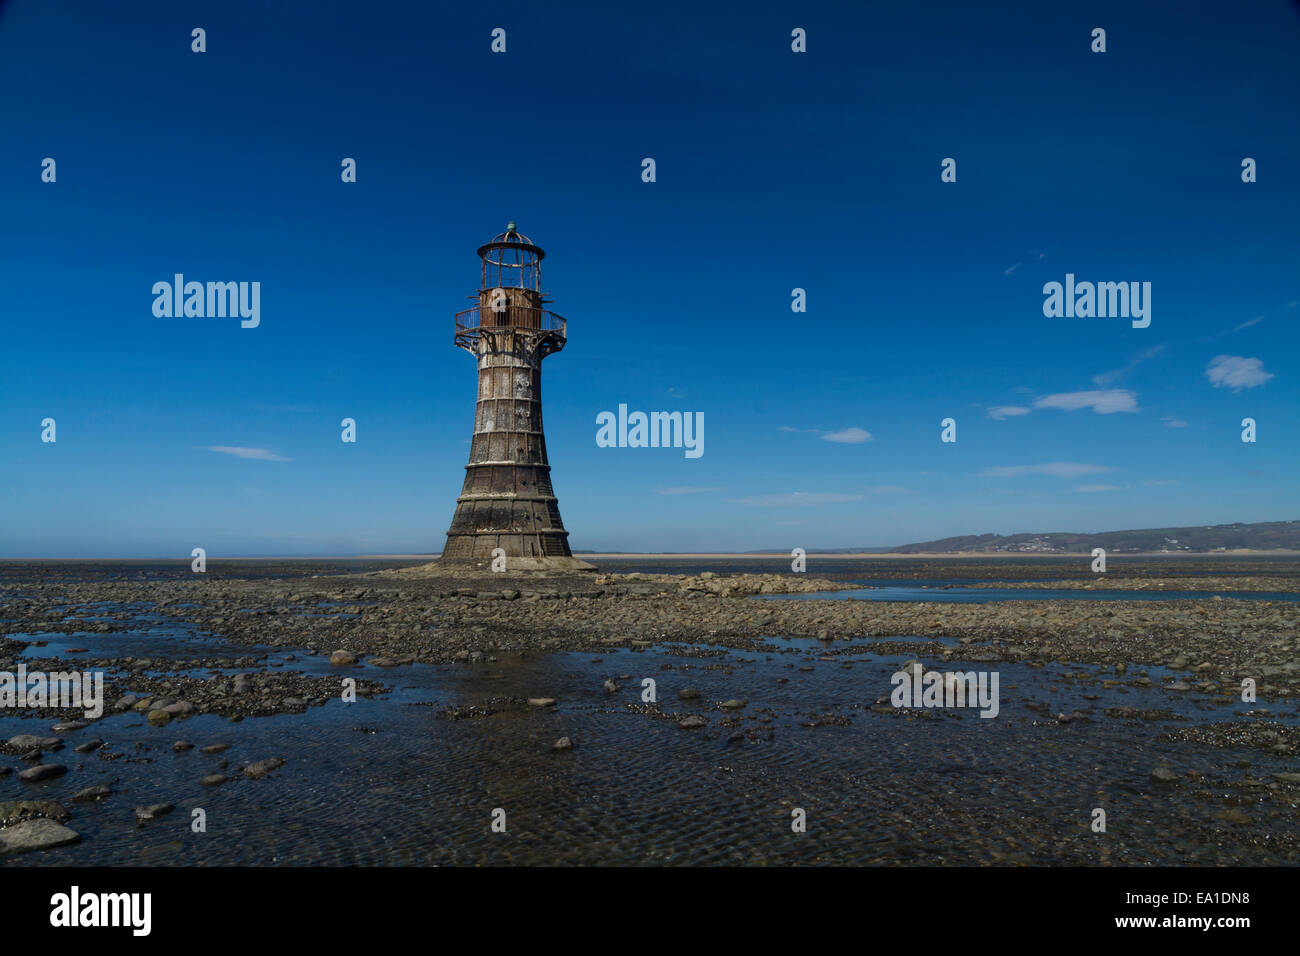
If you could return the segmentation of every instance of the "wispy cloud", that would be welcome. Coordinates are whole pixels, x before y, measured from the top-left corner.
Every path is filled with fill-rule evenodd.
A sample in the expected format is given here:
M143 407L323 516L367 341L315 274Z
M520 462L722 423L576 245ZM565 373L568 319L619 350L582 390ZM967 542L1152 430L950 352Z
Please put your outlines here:
M755 496L738 499L735 503L745 505L765 507L784 506L805 506L852 502L862 500L863 494L793 492L786 494L778 494Z
M1013 275L1016 270L1023 264L1019 261L1004 270L1004 276L1009 276Z
M911 494L913 490L902 486L888 485L882 485L880 486L873 486L864 488L865 491L871 494Z
M828 433L822 436L823 440L839 443L854 444L864 443L873 440L871 433L859 427L851 427L838 431Z
M1085 493L1097 493L1121 490L1120 486L1115 485L1095 484L1076 486L1074 492Z
M1188 422L1180 418L1172 416L1163 416L1161 420L1167 428L1184 428L1188 427Z
M800 429L789 426L783 426L779 426L779 430L791 433L805 433L816 434L821 430L815 428L805 429Z
M1176 479L1150 479L1143 482L1144 486L1155 487L1172 486L1180 484L1182 480Z
M1060 393L1046 396L1035 400L1033 404L1035 408L1052 408L1071 411L1090 407L1096 414L1110 414L1120 412L1137 412L1138 408L1135 393L1125 389L1102 389Z
M1220 355L1212 359L1205 371L1206 376L1214 387L1227 387L1235 391L1261 386L1274 377L1273 373L1264 371L1261 359L1226 355Z
M671 487L658 489L656 493L660 495L684 495L699 494L723 491L723 488L713 487L694 487L686 486L684 487Z
M1254 326L1262 322L1269 316L1293 310L1300 306L1300 298L1288 302L1280 306L1265 312L1237 325L1201 339L1198 341L1207 342L1214 341Z
M1093 383L1100 387L1105 387L1125 377L1138 367L1143 362L1154 357L1164 350L1165 346L1162 342L1138 353L1123 367L1096 375L1092 378Z
M1111 467L1092 464L1057 462L1039 464L992 467L979 472L980 477L1011 478L1029 475L1039 475L1069 479L1095 474L1113 471Z
M1009 417L1019 416L1028 414L1032 409L1022 406L997 406L992 408L988 409L988 416L996 420L1003 420Z
M288 462L293 459L280 456L266 449L248 447L226 446L207 446L207 450L218 453L232 455L239 458L270 461Z

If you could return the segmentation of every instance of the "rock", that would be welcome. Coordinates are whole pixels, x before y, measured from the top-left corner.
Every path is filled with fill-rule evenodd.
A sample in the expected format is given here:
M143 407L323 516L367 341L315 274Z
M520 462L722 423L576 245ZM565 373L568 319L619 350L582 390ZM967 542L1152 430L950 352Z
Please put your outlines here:
M545 697L538 697L534 698L529 698L527 702L530 706L537 707L547 707L554 706L557 702L555 698Z
M178 740L173 743L173 750L178 753L190 751L195 747L191 742L183 740Z
M226 775L218 773L205 776L199 782L205 786L219 786L229 779Z
M72 799L76 802L95 802L106 798L111 795L112 791L108 785L100 784L83 789L77 792Z
M1272 778L1280 783L1293 784L1300 784L1300 773L1275 773Z
M187 701L180 701L163 706L162 710L172 716L184 716L194 713L197 709L194 704Z
M148 722L151 726L164 726L172 720L172 714L162 709L150 711L147 718Z
M136 818L138 823L149 822L162 818L174 810L174 805L169 803L160 803L136 808L135 811Z
M54 800L37 800L0 801L0 827L12 826L30 819L39 818L47 818L59 822L67 822L69 814L65 807Z
M720 703L718 706L723 709L741 709L745 707L747 702L740 699L730 699Z
M67 772L68 768L64 765L54 764L42 764L23 770L18 774L18 778L25 782L37 782L61 776Z
M251 764L243 768L242 772L247 776L253 779L260 779L265 777L275 770L283 766L287 762L281 758L268 758Z
M700 691L697 688L691 687L679 689L678 694L679 699L686 700L699 699L701 695Z
M703 717L697 716L688 716L678 722L678 727L685 730L703 728L707 722Z
M613 694L618 692L621 688L616 682L610 679L604 681L603 687L606 694Z
M89 722L84 720L75 720L61 723L53 725L51 729L56 733L65 733L81 729L89 726Z
M104 746L105 742L101 739L96 738L81 744L74 748L75 752L84 754L92 752Z
M1151 770L1150 777L1153 783L1166 784L1177 782L1178 777L1170 768L1161 766Z
M574 745L570 737L564 736L560 738L553 744L552 749L558 751L572 750Z
M42 736L27 734L20 734L8 739L7 744L11 747L25 751L30 749L48 750L62 743L62 738Z
M350 651L340 649L332 652L330 656L330 664L334 666L343 666L352 665L357 662L356 656Z
M54 848L77 843L82 839L78 833L52 820L44 818L36 818L0 830L0 855L9 855Z
M215 754L220 753L228 749L231 745L227 743L222 743L218 744L208 745L200 748L200 752L204 754Z
M918 674L923 674L925 669L923 664L916 660L909 660L902 665L900 671L910 676L914 676Z

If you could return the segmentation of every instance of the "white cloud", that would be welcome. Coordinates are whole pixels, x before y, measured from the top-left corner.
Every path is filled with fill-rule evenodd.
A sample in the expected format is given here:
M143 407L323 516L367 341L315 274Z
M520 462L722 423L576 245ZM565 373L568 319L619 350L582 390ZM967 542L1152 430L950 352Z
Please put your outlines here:
M819 429L812 428L810 429L800 429L784 425L779 427L779 430L791 433L810 433L814 434L819 432Z
M1138 408L1135 394L1127 389L1102 389L1052 394L1034 401L1034 408L1053 408L1071 411L1090 407L1096 414L1109 414L1119 412L1136 412Z
M1099 484L1093 484L1091 485L1084 485L1075 487L1075 492L1088 493L1107 492L1121 490L1120 486Z
M999 406L988 409L988 416L996 420L1004 420L1005 418L1024 415L1030 412L1029 408L1022 406Z
M249 459L286 462L292 459L277 455L267 449L246 447L224 446L208 446L207 450L219 453L232 455L240 458Z
M854 444L864 443L873 440L871 433L859 427L850 427L840 431L828 433L822 436L823 440L839 443Z
M736 500L738 504L758 506L791 506L818 505L851 502L861 500L863 496L858 494L793 492L788 494L778 494L748 497Z
M1011 478L1034 474L1069 479L1112 471L1110 467L1092 464L1057 462L1032 465L1002 466L985 469L980 473L980 477Z
M1179 418L1172 416L1164 416L1161 420L1168 428L1183 428L1188 427L1188 422Z
M1246 388L1261 386L1274 377L1273 373L1265 372L1260 359L1226 355L1220 355L1212 359L1205 371L1206 376L1214 387L1227 387L1237 391Z

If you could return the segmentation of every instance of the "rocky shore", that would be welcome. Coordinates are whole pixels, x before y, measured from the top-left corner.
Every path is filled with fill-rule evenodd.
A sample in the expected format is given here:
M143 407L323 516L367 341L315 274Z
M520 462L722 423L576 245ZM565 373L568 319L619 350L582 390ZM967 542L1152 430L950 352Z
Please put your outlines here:
M855 589L847 581L799 574L492 573L485 568L441 568L437 564L345 575L110 577L95 579L11 570L0 588L0 636L0 661L0 670L102 671L106 705L100 720L126 714L155 729L206 714L230 721L299 715L339 697L345 677L360 697L383 697L402 667L415 663L474 668L507 655L518 658L564 651L604 652L667 646L687 661L730 649L790 653L789 638L812 639L816 659L852 667L867 639L873 654L915 654L930 666L1010 662L1036 667L1069 663L1081 669L1067 676L1081 687L1157 688L1219 704L1237 702L1248 716L1267 721L1270 712L1240 704L1243 680L1254 680L1258 694L1275 702L1300 699L1300 603L1232 599L1137 601L1022 600L990 603L885 603L859 599L764 600L774 596ZM64 776L73 752L81 759L147 764L154 758L120 750L80 711L34 713L48 724L0 741L0 778L12 774L26 787ZM0 855L66 846L78 839L64 802L34 799L0 802ZM1226 722L1175 730L1169 739L1207 747L1246 746L1292 758L1299 743L1293 729ZM176 741L210 759L194 775L205 788L264 779L284 762L279 754L253 754L231 766L221 754L229 740ZM1106 578L1106 588L1294 590L1294 577ZM148 657L113 653L113 642L142 632L187 633L198 643L248 650ZM547 708L553 699L506 699L440 708L438 716L455 721ZM1104 711L1109 720L1169 720L1170 713L1119 706ZM78 786L70 802L92 807L114 795L113 786ZM705 718L649 708L646 715L672 720L685 731L705 726ZM1060 726L1101 716L1079 711L1057 713L1043 701L1043 718ZM171 812L171 802L137 806L136 826L145 826ZM1281 793L1296 789L1295 768L1284 768L1261 784ZM846 714L811 714L805 727L847 725ZM1041 582L1042 587L1092 587L1092 579ZM873 694L863 706L900 716ZM558 734L550 750L570 751L574 741ZM614 695L625 675L613 674L605 690ZM712 709L744 708L744 700L729 700Z

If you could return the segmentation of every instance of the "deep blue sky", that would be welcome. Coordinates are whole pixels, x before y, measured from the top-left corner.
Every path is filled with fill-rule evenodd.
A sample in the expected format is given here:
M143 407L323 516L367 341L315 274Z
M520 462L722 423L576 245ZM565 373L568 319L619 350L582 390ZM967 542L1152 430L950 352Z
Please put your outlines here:
M0 302L0 556L157 556L438 551L463 479L475 397L474 361L452 345L452 315L477 288L476 248L511 220L547 250L545 285L569 323L569 347L544 363L545 420L555 488L575 549L696 550L881 546L962 533L1105 529L1296 518L1300 278L1300 17L1289 3L1022 3L985 11L969 4L125 3L10 1L0 15ZM151 286L179 271L191 279L261 281L261 327L244 330L235 319L155 318ZM705 451L597 448L595 415L617 407L704 412ZM1152 282L1152 320L1044 318L1042 285L1070 272L1080 280ZM958 444L939 443L943 417L958 420ZM358 159L358 183L340 183L342 157ZM342 417L358 420L356 445L338 440ZM1242 417L1259 421L1259 442L1240 442ZM808 313L790 312L792 288L808 289ZM1092 27L1107 29L1107 53L1089 52ZM792 28L808 30L808 53L790 52ZM958 182L940 183L942 158L958 160ZM507 53L489 52L492 28L507 29ZM207 53L189 51L194 26L207 29ZM1258 183L1240 182L1245 156L1258 160ZM39 441L44 417L57 419L57 444ZM641 158L656 158L658 182L641 182ZM57 183L40 182L42 158L57 160ZM827 440L852 428L871 433L868 442ZM209 449L264 449L259 459Z

